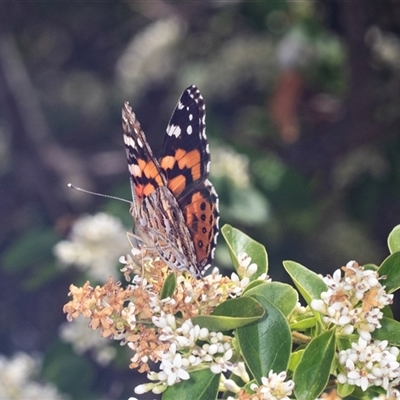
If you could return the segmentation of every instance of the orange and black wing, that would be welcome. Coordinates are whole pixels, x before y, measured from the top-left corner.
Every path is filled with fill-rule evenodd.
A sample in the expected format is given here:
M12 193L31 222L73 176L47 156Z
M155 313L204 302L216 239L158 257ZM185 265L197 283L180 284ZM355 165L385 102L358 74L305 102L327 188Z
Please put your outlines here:
M186 224L192 236L196 252L199 269L204 272L210 265L213 259L218 231L218 221L219 217L218 204L218 197L212 184L208 180L210 168L210 155L208 142L205 129L205 105L204 100L196 86L192 85L184 91L173 113L167 128L164 143L159 162L162 173L166 178L167 186L176 198L184 216Z
M133 198L140 201L149 195L158 187L166 185L166 180L161 169L148 144L144 133L141 128L140 124L127 101L123 106L122 113L124 140L128 163Z

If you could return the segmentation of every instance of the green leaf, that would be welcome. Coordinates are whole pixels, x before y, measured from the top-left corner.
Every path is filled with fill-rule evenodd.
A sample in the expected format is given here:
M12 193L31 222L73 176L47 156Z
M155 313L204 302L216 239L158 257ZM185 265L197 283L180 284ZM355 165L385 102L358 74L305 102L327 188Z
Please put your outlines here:
M32 267L32 265L40 265L51 261L55 258L52 253L52 249L59 239L51 229L33 229L20 237L9 249L2 258L2 267L4 271L13 272L22 271Z
M396 252L400 251L400 225L397 225L390 233L387 241L390 252L392 254Z
M335 351L335 334L334 329L321 334L315 338L308 344L300 361L294 373L293 378L295 385L294 391L297 400L315 400L322 392L325 388L329 378L331 366L334 359Z
M165 280L163 287L160 294L160 298L163 299L170 297L172 297L176 287L176 276L174 272L171 272Z
M339 336L337 339L336 344L338 352L339 351L350 349L351 349L353 343L349 336Z
M31 292L39 290L42 286L47 284L52 281L59 276L60 270L53 259L53 262L47 263L42 264L38 270L31 271L30 275L26 275L26 276L21 282L21 288L27 291Z
M237 271L239 266L239 262L238 258L241 253L245 252L251 258L251 262L256 264L258 267L257 272L251 276L250 280L254 280L262 274L268 272L268 256L265 247L240 231L227 224L221 228L221 232L224 237L228 247L233 265Z
M368 264L364 264L361 266L365 269L363 270L369 270L376 271L378 270L378 266L374 264L370 263L366 263Z
M276 282L265 282L260 285L258 285L249 290L245 291L244 296L260 295L266 298L280 310L287 318L290 314L296 306L298 301L298 294L290 285L282 283Z
M43 364L41 373L41 377L56 384L59 390L72 395L71 398L92 398L89 396L91 384L95 378L96 373L94 364L87 358L74 354L70 346L62 342L57 341L51 343L46 349L43 359Z
M250 290L257 286L265 283L265 281L261 280L255 280L251 282L250 282L246 287L243 293L245 293Z
M264 317L255 323L237 329L237 339L242 354L251 373L256 379L259 384L261 384L261 377L267 377L270 370L278 373L282 371L286 371L290 356L292 344L292 340L289 326L282 312L276 307L265 297L258 295L252 295L256 300L263 305L266 310Z
M356 386L345 383L347 384L342 384L338 382L337 385L337 394L342 398L344 398L352 394Z
M377 340L387 340L390 344L398 346L400 345L400 322L387 317L383 317L380 321L382 327L378 329L371 333L372 337Z
M302 349L292 353L290 357L288 369L291 371L294 371L299 363L303 355L304 351L304 349Z
M386 276L386 279L381 283L386 287L386 292L391 293L399 289L400 285L400 250L399 252L395 252L386 258L381 265L378 270L378 274L381 276Z
M383 314L384 317L385 315L385 317L393 319L394 315L393 316L393 312L389 305L386 306L382 309L381 310Z
M303 331L307 329L315 326L317 322L316 318L313 316L311 317L307 317L303 319L299 319L298 321L294 323L290 323L290 327L292 331Z
M308 269L300 264L293 261L284 261L283 264L286 270L291 277L297 288L304 298L309 305L312 299L319 299L322 292L327 291L327 286L319 276L312 271Z
M192 318L193 323L207 328L211 331L219 332L238 328L256 321L262 317L265 313L265 311L262 305L254 299L249 297L242 297L240 298L227 300L216 307L211 315L197 316Z
M220 374L214 374L208 369L192 372L189 380L185 380L168 388L162 395L162 400L211 400L217 398L220 378Z

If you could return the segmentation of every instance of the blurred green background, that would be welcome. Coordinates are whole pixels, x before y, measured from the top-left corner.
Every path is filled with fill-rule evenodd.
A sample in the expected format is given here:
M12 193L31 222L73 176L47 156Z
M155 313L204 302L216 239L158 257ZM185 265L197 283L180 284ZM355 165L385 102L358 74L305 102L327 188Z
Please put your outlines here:
M82 194L67 188L68 181L90 190L131 199L121 127L121 105L129 100L156 155L162 145L165 127L182 90L195 83L204 95L207 109L207 129L212 156L211 179L220 195L221 225L229 222L266 246L270 260L271 279L288 281L282 270L281 261L290 258L326 275L352 259L362 263L381 263L388 254L385 238L400 219L400 3L393 1L188 1L149 1L75 2L9 2L0 4L0 355L0 399L23 398L6 394L1 369L21 351L42 361L30 379L56 385L59 391L75 399L123 399L133 395L134 386L147 379L128 369L130 354L127 348L116 348L113 360L99 365L90 351L75 353L72 345L59 338L60 326L66 322L62 310L71 283L81 284L88 278L79 268L61 268L53 253L54 244L67 238L74 221L82 214L104 211L120 218L128 231L133 223L125 203ZM229 259L220 237L215 265L229 269Z

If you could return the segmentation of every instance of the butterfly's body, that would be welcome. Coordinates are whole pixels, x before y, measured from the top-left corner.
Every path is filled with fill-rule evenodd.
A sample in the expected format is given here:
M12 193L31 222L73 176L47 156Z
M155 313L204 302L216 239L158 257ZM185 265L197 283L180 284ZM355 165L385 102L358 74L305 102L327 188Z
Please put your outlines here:
M199 91L195 86L190 86L182 95L168 125L163 148L159 161L154 157L139 123L128 103L124 105L122 114L123 118L124 139L128 161L133 199L130 211L135 223L135 228L146 246L156 249L159 255L172 270L187 271L196 277L200 277L210 265L214 255L218 226L218 197L208 177L210 162L209 148L205 132L205 106Z

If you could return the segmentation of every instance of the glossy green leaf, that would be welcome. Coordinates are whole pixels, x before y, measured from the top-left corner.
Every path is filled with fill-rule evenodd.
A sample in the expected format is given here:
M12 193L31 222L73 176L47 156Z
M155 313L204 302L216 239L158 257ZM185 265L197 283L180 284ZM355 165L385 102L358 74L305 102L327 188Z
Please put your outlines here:
M203 327L205 327L212 331L225 331L241 327L256 321L262 317L265 313L263 306L253 298L247 297L242 297L240 298L227 300L216 307L211 315L197 316L192 318L193 323Z
M397 225L390 233L387 241L390 252L392 254L400 251L400 225Z
M265 247L240 231L227 224L221 228L221 232L224 237L228 247L233 265L236 271L239 266L238 256L244 252L251 257L251 262L256 264L258 268L257 272L249 279L253 280L262 274L268 272L268 256Z
M368 263L367 264L363 264L362 266L365 270L369 270L376 271L378 270L378 266L376 264Z
M349 336L338 336L336 343L337 349L338 350L340 351L349 349L352 347L352 343L353 343Z
M243 293L245 293L250 290L257 286L265 283L265 281L261 280L255 280L251 282L250 282L246 287Z
M219 385L220 375L212 373L208 368L200 371L191 372L189 380L181 381L181 382L170 387L163 393L162 398L164 400L211 400L217 398Z
M337 386L337 394L342 398L344 398L350 395L354 392L355 387L354 385L346 384L342 384L338 383Z
M253 294L253 297L266 308L266 313L263 318L256 322L238 329L236 335L242 354L251 373L256 379L260 385L262 377L267 377L270 370L277 372L286 371L290 356L292 344L292 340L289 326L282 312L276 307L266 298L262 296Z
M390 318L394 318L393 312L391 308L389 307L391 306L386 306L382 309L381 310L382 312L385 317Z
M294 371L299 363L303 355L304 351L304 349L302 349L292 353L290 357L288 369L291 371Z
M163 287L160 294L160 298L163 299L170 297L172 297L176 287L176 276L174 272L171 272L165 280L164 283Z
M321 293L327 290L327 286L323 281L317 274L310 270L300 264L293 261L284 261L283 265L295 284L297 288L304 298L309 305L312 299L319 299Z
M266 298L273 304L287 317L293 310L296 306L298 301L298 294L290 285L278 282L265 282L260 285L258 285L249 290L244 293L244 296L260 295Z
M303 331L307 329L315 326L317 322L316 318L313 316L311 317L309 317L299 320L298 321L294 323L290 323L290 327L292 331Z
M383 262L379 268L378 272L380 276L386 276L386 279L381 281L382 285L384 285L388 293L391 293L399 289L400 285L400 252L395 252L387 257Z
M335 351L335 336L334 329L321 334L315 338L308 344L298 365L294 373L293 378L295 385L294 391L297 400L316 400L325 388L329 378L331 366L334 359Z
M380 320L381 328L377 329L373 332L371 334L374 339L381 340L388 340L390 344L398 346L400 345L400 322L390 318L384 317Z

